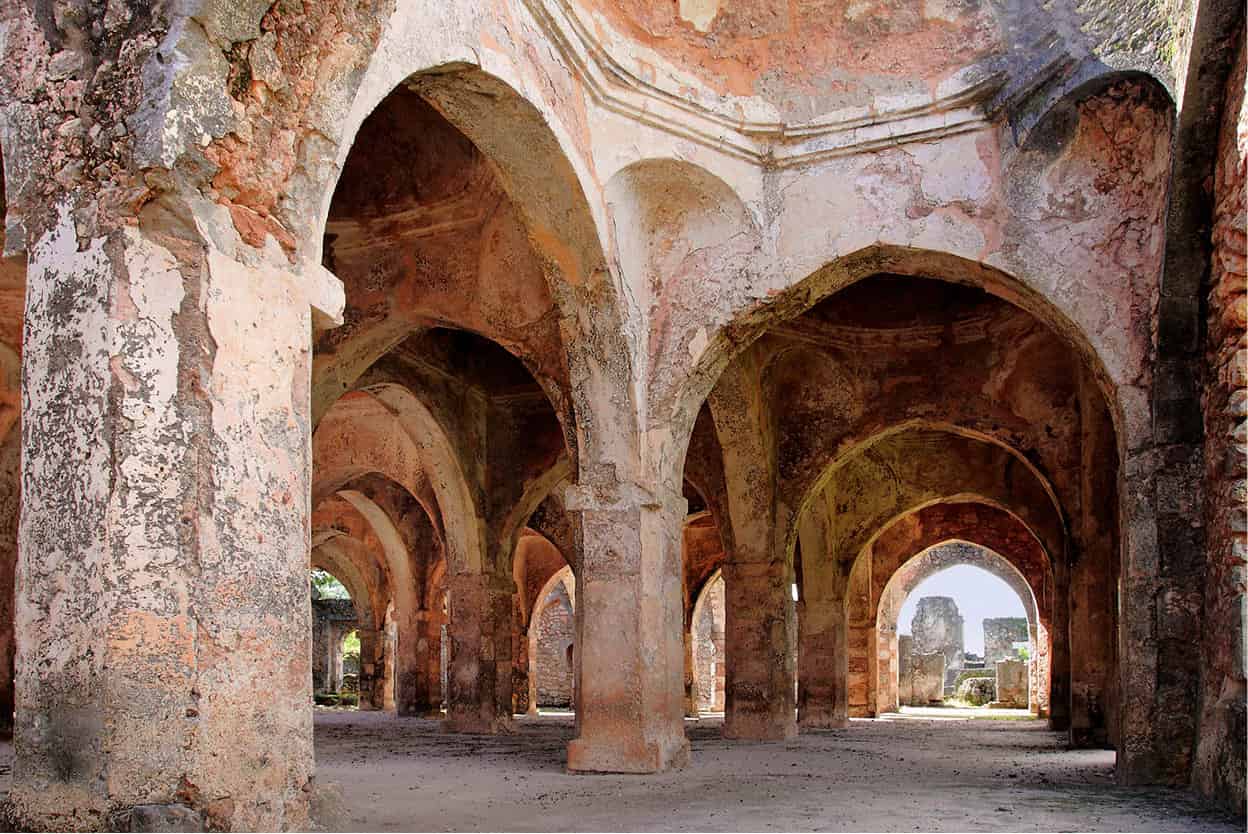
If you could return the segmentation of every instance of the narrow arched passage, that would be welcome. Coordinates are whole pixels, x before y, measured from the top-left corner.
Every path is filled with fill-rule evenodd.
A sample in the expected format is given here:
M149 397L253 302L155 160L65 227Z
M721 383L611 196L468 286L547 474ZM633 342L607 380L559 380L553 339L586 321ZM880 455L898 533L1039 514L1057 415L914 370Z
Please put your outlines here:
M914 666L898 641L903 633L910 636L909 654L922 654L933 649L916 635L910 622L916 601L921 606L920 589L937 577L947 577L951 568L959 568L962 583L943 581L942 591L956 592L967 617L971 602L980 619L965 622L966 648L962 658L956 657L957 646L947 659L944 692L946 698L959 696L960 673L978 669L977 677L994 678L994 700L1014 707L1025 706L1037 715L1047 715L1051 649L1047 619L1043 624L1038 616L1036 598L1030 583L1013 563L991 550L966 542L943 542L919 553L899 567L884 586L875 620L875 643L880 654L874 689L877 713L895 711L908 702L900 684ZM1023 641L1026 651L1022 698L1017 697L1017 681L1011 680L1011 697L996 696L1004 690L995 666L996 662L1020 660L1013 643ZM1001 673L1012 677L1018 672L1012 665ZM985 612L1001 621L983 620ZM995 628L1003 632L1001 637L989 633ZM1022 613L1021 622L1009 619ZM985 580L995 577L997 584Z

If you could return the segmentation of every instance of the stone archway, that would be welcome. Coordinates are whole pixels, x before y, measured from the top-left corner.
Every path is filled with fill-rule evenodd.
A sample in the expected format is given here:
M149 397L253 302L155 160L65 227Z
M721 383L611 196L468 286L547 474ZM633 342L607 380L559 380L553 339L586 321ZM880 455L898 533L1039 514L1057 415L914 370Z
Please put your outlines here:
M548 579L535 598L527 627L529 669L528 680L528 714L536 715L542 706L576 707L574 663L575 647L574 630L575 580L570 566L566 565Z
M854 622L865 632L859 648L880 644L879 657L891 664L894 656L893 638L886 630L886 618L879 617L880 610L895 609L901 603L885 595L887 586L919 554L944 541L959 540L972 543L1002 557L1010 566L1004 577L1023 598L1033 597L1037 628L1044 636L1036 642L1041 662L1033 665L1032 670L1043 677L1034 680L1030 690L1043 698L1039 706L1057 730L1067 727L1071 667L1067 622L1057 601L1053 561L1037 536L1018 517L1002 507L977 501L937 502L902 515L885 528L864 551L856 574L851 578L850 605ZM863 677L859 687L863 693L858 714L870 714L890 708L893 694L877 682L888 680L882 668ZM870 668L864 656L859 662L860 669Z
M898 618L902 605L916 587L933 575L955 565L976 567L1005 582L1018 597L1026 614L1029 641L1033 649L1028 669L1028 707L1035 714L1047 717L1049 710L1048 689L1050 652L1048 627L1039 620L1035 594L1026 577L1008 560L994 551L973 543L949 539L916 554L889 577L879 598L874 628L879 661L874 692L875 714L898 710L897 680L900 663L898 652Z

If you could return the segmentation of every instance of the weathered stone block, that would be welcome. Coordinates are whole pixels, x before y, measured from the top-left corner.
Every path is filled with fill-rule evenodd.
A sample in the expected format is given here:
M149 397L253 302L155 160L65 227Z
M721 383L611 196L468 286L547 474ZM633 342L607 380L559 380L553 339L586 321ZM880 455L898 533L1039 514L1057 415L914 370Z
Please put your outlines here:
M987 618L982 621L984 637L984 662L989 666L998 661L1016 658L1015 643L1027 643L1029 639L1029 628L1027 619L1023 617L1012 617L1008 618Z
M1028 704L1028 663L1018 660L1005 660L996 662L995 695L995 706L1014 708L1026 708Z
M912 654L910 659L911 667L911 705L941 704L944 698L945 656L938 652L927 654Z
M966 678L959 684L956 695L959 700L977 706L989 703L995 700L996 694L996 687L994 679L990 677L982 676Z
M175 803L171 804L155 804L134 806L131 811L129 830L133 832L201 832L205 830L201 814L185 805Z

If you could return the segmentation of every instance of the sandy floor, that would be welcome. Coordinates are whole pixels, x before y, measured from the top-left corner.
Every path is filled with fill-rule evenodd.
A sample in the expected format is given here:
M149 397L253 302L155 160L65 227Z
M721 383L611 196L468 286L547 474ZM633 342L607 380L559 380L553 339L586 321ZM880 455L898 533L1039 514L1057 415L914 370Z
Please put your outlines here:
M516 734L505 737L466 737L441 733L436 722L366 713L318 713L316 724L318 779L339 783L354 830L502 830L506 831L637 830L864 830L1243 831L1243 822L1218 815L1177 791L1121 789L1112 783L1112 751L1063 751L1059 737L1034 720L976 720L984 711L925 710L889 720L855 721L849 730L804 734L788 744L726 742L719 737L719 719L688 724L694 762L683 772L644 777L570 775L563 770L565 744L572 734L570 716L520 720Z
M1059 737L1032 720L985 720L983 711L927 710L879 721L855 721L849 730L804 734L788 744L725 742L719 736L719 719L688 723L694 758L686 771L645 777L571 775L564 772L565 746L572 733L570 715L519 720L516 734L500 737L469 737L442 733L436 721L395 718L385 714L318 710L316 716L318 783L336 782L342 793L341 823L359 831L436 830L566 831L577 830L697 830L1220 831L1244 831L1244 821L1221 816L1178 791L1122 789L1112 784L1112 751L1063 751ZM9 788L12 745L0 742L0 792Z

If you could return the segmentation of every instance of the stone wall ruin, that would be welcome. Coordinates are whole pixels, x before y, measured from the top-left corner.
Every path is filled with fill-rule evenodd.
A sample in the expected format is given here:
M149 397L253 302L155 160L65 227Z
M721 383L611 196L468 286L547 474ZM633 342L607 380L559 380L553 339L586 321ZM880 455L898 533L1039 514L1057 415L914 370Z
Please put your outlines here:
M307 830L313 782L310 566L332 569L351 588L361 640L361 707L444 718L450 732L505 733L536 702L534 606L557 571L573 573L571 693L577 715L566 764L574 772L649 773L682 767L691 756L684 720L722 671L726 738L776 741L892 709L904 691L892 671L925 656L956 673L963 647L903 653L891 605L930 551L991 550L1024 594L1033 636L1030 706L1073 746L1112 746L1119 782L1189 788L1241 812L1244 804L1244 61L1242 4L1197 0L1158 13L1153 4L944 4L796 7L752 3L648 4L569 0L165 4L48 2L10 7L0 19L4 236L0 305L0 731L12 719L17 755L7 814L23 827L120 828L154 808L220 830ZM693 611L710 578L723 577L723 625L711 685Z

